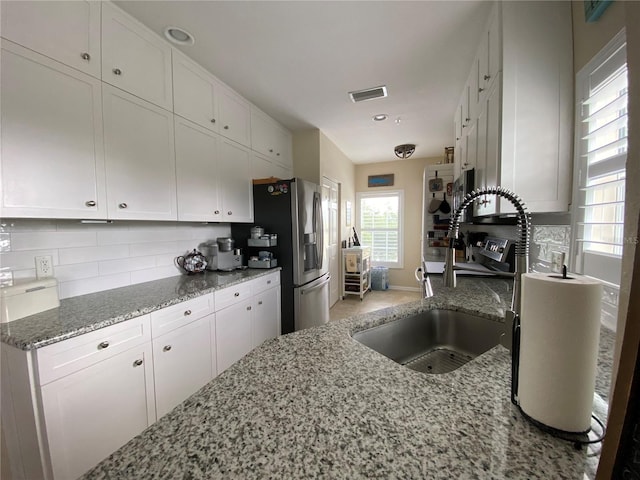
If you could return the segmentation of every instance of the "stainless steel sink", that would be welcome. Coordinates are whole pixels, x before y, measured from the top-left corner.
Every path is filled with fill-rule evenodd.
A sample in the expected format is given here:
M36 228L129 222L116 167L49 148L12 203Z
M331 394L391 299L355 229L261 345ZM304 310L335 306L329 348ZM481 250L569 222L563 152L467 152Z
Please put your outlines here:
M353 338L364 345L411 369L426 373L439 374L451 372L477 356L498 345L504 327L502 323L466 313L446 310L432 310L355 333Z

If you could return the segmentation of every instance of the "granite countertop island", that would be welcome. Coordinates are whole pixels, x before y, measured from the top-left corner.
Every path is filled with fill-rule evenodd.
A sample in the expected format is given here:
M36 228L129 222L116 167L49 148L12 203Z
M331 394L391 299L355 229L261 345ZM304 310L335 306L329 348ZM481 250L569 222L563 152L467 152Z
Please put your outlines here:
M12 322L0 324L0 339L3 343L25 350L35 349L143 315L217 290L229 287L282 269L278 267L273 269L247 269L230 272L207 272L200 274L175 276L163 279L60 300L60 307L29 316Z
M267 341L87 473L84 478L95 479L327 478L526 479L575 479L594 478L601 445L577 450L573 444L553 437L527 422L510 401L510 353L499 345L453 372L441 375L428 375L405 368L355 341L350 335L354 332L426 309L445 308L464 311L500 321L511 299L511 282L503 280L460 279L458 289L446 289L434 279L436 297L341 320ZM606 414L607 405L596 393L593 406L601 418Z

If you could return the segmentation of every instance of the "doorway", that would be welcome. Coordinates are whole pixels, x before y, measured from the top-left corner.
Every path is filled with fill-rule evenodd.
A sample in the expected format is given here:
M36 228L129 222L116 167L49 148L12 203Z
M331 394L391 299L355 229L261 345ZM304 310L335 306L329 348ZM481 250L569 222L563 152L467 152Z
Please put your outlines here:
M340 293L339 242L339 185L335 181L323 176L322 183L322 199L324 223L324 243L326 246L326 252L331 280L330 281L330 306L332 306L338 301Z

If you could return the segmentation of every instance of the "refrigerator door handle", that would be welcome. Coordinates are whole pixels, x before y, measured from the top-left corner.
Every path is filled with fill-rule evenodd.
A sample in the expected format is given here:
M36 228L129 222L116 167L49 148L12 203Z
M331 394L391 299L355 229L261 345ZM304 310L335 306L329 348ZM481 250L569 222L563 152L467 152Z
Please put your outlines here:
M319 283L314 283L314 284L310 286L305 288L303 287L300 288L300 294L303 295L310 292L318 289L322 287L326 284L330 282L330 276L326 276L328 277L326 278Z
M316 240L317 244L316 253L317 268L321 269L323 264L324 256L324 228L323 217L320 193L316 192L314 194L314 232L319 233L316 236Z

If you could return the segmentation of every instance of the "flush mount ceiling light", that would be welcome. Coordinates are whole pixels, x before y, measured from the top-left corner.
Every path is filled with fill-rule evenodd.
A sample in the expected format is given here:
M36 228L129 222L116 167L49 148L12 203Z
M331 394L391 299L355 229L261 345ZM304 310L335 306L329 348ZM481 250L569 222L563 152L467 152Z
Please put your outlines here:
M181 28L172 26L170 26L165 28L164 33L166 38L173 43L181 45L193 45L195 41L193 35Z
M394 152L397 157L403 159L409 158L415 151L416 145L414 144L402 144L404 145L399 145L394 148Z
M372 117L372 120L378 122L386 120L389 117L385 114L377 114Z
M367 89L356 91L349 92L349 96L354 103L378 98L382 98L387 96L387 86L380 86Z

